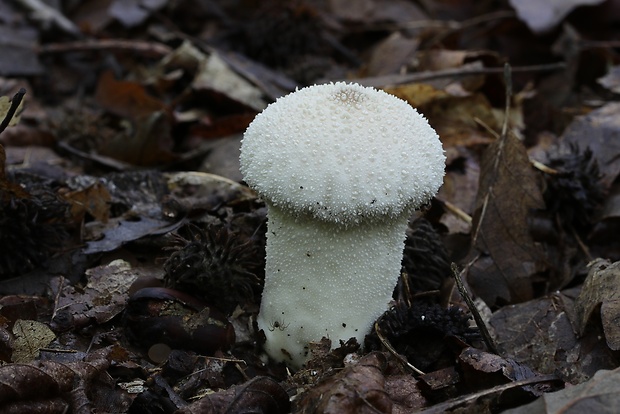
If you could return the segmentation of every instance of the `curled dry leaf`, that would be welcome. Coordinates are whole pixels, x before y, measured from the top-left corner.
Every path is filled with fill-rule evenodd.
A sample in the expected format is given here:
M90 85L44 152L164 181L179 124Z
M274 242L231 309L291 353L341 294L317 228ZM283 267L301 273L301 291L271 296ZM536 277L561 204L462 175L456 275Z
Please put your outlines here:
M575 305L575 309L578 333L584 335L590 321L594 316L600 305L600 316L607 344L614 351L620 350L620 327L619 323L620 317L620 262L611 263L607 260L597 259L589 264L589 272Z
M327 379L322 383L302 395L296 413L338 413L342 414L365 413L392 413L392 403L385 389L385 382L384 373L387 367L387 361L384 355L374 351L360 359L358 363L346 367L336 375Z
M290 403L288 395L284 389L274 380L268 377L256 377L240 386L232 387L228 390L206 395L201 399L191 404L176 411L174 414L202 414L233 413L280 414L285 414L290 412Z

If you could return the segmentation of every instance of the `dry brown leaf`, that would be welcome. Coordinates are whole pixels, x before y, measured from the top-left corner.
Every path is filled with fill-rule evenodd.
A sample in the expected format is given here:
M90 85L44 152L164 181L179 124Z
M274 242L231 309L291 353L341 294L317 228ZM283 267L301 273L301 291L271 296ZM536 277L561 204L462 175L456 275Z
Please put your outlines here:
M108 221L110 213L111 196L108 190L103 183L97 181L92 184L85 187L63 194L63 198L71 204L71 214L77 222L81 222L86 213L90 214L95 220L105 224Z
M579 296L576 300L575 309L578 332L583 335L595 313L600 308L600 315L607 344L614 351L620 350L620 262L611 263L609 260L597 259L589 264L589 272Z
M0 96L0 120L3 120L6 116L11 106L11 99L7 96ZM14 126L18 124L20 119L21 113L23 110L24 100L22 100L17 108L16 113L12 117L7 126Z
M98 83L95 97L100 106L108 111L124 118L135 119L146 117L165 108L164 104L156 98L148 94L144 87L140 84L136 82L116 80L112 72L103 72Z
M13 333L14 337L12 359L13 362L30 362L39 356L40 349L48 346L56 337L55 335L47 325L33 320L20 320L16 321L13 327Z
M482 156L481 167L480 186L476 201L476 212L473 223L475 248L489 255L480 259L472 266L468 280L475 292L490 306L500 303L514 303L528 300L534 297L531 276L539 270L540 252L528 229L528 218L531 210L543 208L544 204L540 188L523 144L513 134L509 134L503 139L499 139L487 148Z
M475 93L463 96L456 96L427 84L408 84L395 87L385 88L385 91L398 97L408 102L427 117L431 125L436 129L442 140L444 147L449 148L457 145L470 146L491 142L489 135L479 126L482 124L491 129L498 130L500 126L486 97L479 93Z
M138 166L152 166L170 162L178 158L172 152L173 143L170 134L171 120L166 107L162 101L148 94L145 88L137 82L123 81L117 81L110 72L105 72L100 78L97 86L96 97L97 102L106 110L131 122L131 127L128 123L123 130L106 140L102 141L98 149L98 154Z

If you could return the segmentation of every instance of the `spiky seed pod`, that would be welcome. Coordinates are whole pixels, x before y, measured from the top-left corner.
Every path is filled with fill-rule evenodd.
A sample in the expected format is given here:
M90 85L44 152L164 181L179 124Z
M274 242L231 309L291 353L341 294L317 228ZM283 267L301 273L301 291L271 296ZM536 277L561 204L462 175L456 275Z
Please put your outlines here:
M241 51L246 55L271 67L281 68L298 61L302 57L310 54L325 55L324 49L328 47L325 41L321 38L322 24L317 13L310 7L300 2L293 2L289 4L282 2L265 2L256 12L254 16L228 37L234 48Z
M260 287L260 281L256 274L257 268L261 262L256 246L250 242L239 243L234 235L226 227L213 225L203 230L195 226L184 229L189 238L179 238L180 242L164 265L166 286L183 291L190 292L205 299L208 303L223 311L228 313L232 312L237 305L252 299Z
M44 263L55 252L61 249L63 243L68 237L67 229L70 216L70 206L53 192L45 188L36 187L17 193L6 188L0 189L0 247L0 279L8 278L21 275Z
M450 354L445 337L453 336L471 344L480 337L477 329L470 327L468 315L457 307L444 308L439 305L422 302L416 302L410 308L404 302L399 302L379 319L378 324L381 334L387 339L397 352L404 356L416 367L424 370L431 366L435 368L439 366L446 355ZM369 350L381 349L381 343L374 329L371 334L366 337L365 346Z
M402 264L404 269L408 276L408 284L412 291L411 293L417 293L440 289L443 281L451 275L450 261L448 253L439 235L432 226L429 221L423 218L418 218L412 222L407 230L407 238L406 238Z
M563 227L571 228L582 234L587 234L593 224L595 212L599 209L604 199L604 192L601 182L601 176L597 162L593 157L592 151L588 148L582 151L577 145L571 144L555 149L549 156L548 166L559 172L555 174L549 174L545 176L547 186L544 197L548 211L552 213L558 217Z

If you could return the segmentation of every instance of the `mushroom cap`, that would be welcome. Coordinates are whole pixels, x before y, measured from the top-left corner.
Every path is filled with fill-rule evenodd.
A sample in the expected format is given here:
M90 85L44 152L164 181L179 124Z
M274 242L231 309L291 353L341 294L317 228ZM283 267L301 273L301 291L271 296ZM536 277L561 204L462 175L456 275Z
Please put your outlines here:
M421 206L433 197L443 182L445 157L439 137L425 118L406 102L383 91L351 83L339 82L302 88L277 100L256 116L245 132L241 147L240 164L245 181L270 203L300 215L308 214L324 221L347 224L358 222L367 217L393 217Z

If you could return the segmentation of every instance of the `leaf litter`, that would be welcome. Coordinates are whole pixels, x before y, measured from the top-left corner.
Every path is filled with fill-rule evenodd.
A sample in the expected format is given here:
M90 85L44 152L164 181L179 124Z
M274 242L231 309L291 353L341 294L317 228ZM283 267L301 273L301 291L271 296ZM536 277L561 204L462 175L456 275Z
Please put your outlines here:
M137 413L264 412L497 412L516 410L605 412L615 405L613 383L619 363L617 272L620 222L617 105L617 11L602 2L508 2L496 4L364 0L355 8L345 1L245 2L95 2L58 7L36 2L2 3L0 27L0 149L0 360L0 407L7 412L102 412ZM238 169L238 146L243 132L258 110L299 86L343 79L380 87L416 106L439 132L447 155L447 174L440 195L409 225L402 275L394 294L394 305L364 344L345 343L331 352L328 341L312 344L314 359L297 374L267 360L260 351L261 335L254 329L263 279L266 207L242 182ZM452 274L464 279L458 294ZM479 328L487 328L491 338L481 339ZM486 310L473 321L474 307Z

